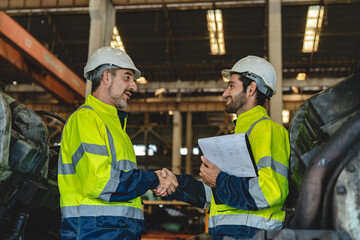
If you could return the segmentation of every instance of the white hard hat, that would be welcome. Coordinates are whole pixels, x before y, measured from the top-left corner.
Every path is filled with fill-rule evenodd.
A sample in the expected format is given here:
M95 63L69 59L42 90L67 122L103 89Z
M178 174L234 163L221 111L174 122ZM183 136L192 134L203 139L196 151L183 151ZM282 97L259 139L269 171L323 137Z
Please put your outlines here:
M98 49L90 56L84 69L84 78L91 80L102 75L103 71L113 68L122 68L129 69L134 71L134 78L135 80L141 77L141 72L137 69L132 60L126 53L119 49L111 47L103 47Z
M225 69L221 71L223 77L229 80L232 73L237 73L246 77L257 82L258 90L263 93L268 97L270 97L276 93L275 89L276 83L276 74L274 69L272 65L266 60L260 57L254 56L248 56L241 59L230 69Z

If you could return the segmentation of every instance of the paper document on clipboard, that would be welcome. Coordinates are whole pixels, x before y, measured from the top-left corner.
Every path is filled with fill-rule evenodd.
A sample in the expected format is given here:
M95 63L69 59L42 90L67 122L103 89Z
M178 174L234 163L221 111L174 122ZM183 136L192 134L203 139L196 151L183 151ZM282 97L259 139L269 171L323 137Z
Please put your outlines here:
M203 154L210 162L228 174L240 177L257 177L257 171L254 159L253 158L249 142L245 133L240 133L238 134L233 134L206 138L198 139L198 143Z

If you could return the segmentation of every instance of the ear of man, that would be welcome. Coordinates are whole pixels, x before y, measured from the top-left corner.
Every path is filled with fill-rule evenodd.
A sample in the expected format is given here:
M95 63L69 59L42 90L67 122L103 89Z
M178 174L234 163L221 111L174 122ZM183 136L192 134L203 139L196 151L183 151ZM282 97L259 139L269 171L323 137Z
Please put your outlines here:
M257 83L254 81L252 81L248 87L247 91L248 91L249 96L254 96L256 95Z
M104 82L106 86L110 85L111 81L110 76L111 78L111 73L109 71L105 70L103 73L102 77L102 81Z

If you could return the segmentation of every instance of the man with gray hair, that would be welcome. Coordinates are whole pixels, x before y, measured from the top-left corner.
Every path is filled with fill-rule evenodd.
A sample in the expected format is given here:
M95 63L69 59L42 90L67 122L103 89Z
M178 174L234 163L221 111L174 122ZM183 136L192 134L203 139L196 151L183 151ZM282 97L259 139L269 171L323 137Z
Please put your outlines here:
M62 239L141 239L144 228L144 218L141 197L147 190L159 187L162 195L173 193L177 186L177 182L167 177L162 177L159 171L153 172L137 169L137 163L132 143L126 131L127 114L120 110L126 107L133 93L137 90L136 81L141 75L129 56L121 50L109 47L104 47L95 51L93 55L89 58L84 70L84 77L92 81L92 90L86 99L85 103L76 110L69 118L63 130L61 144L58 169L58 180L62 218L60 229Z

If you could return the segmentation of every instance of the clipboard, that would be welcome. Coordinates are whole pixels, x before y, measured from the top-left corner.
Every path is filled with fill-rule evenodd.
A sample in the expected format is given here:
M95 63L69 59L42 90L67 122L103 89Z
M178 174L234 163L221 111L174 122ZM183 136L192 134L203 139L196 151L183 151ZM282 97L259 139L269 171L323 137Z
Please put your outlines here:
M234 176L241 177L257 177L258 175L257 169L254 158L252 152L250 143L246 134L244 133L237 134L233 134L213 137L205 138L198 139L199 148L204 156L213 164L218 167L222 171Z

